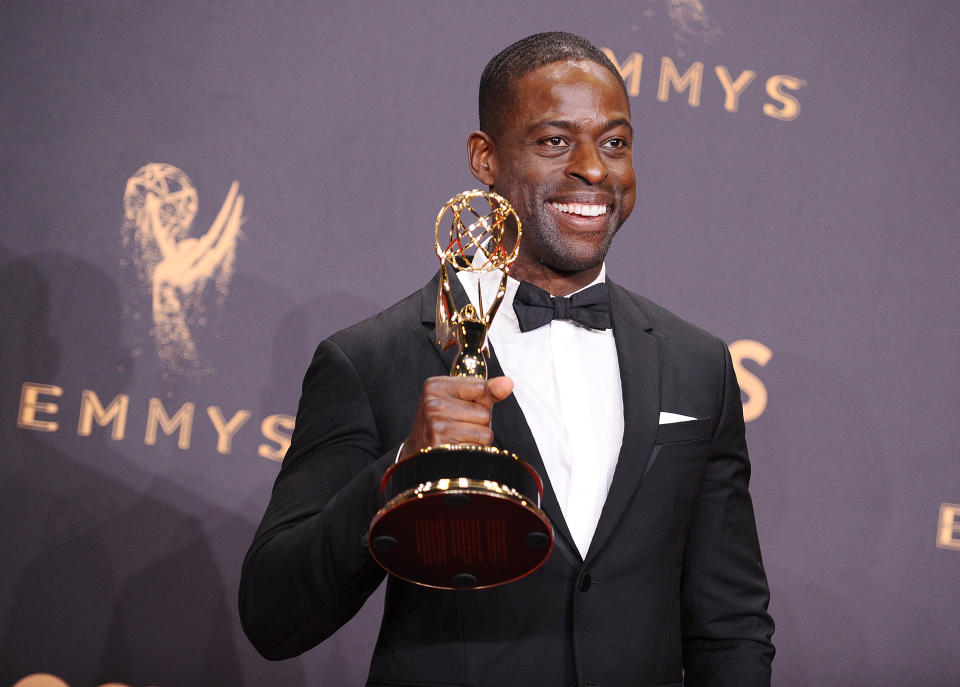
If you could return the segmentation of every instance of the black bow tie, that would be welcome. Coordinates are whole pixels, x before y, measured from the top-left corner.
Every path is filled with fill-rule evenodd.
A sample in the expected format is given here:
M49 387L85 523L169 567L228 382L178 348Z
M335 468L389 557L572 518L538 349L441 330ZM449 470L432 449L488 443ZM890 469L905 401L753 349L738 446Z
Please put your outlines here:
M531 331L547 324L552 320L572 320L594 329L611 329L608 285L604 282L593 285L568 297L553 297L546 291L526 281L520 283L513 301L513 306L518 319L521 332Z

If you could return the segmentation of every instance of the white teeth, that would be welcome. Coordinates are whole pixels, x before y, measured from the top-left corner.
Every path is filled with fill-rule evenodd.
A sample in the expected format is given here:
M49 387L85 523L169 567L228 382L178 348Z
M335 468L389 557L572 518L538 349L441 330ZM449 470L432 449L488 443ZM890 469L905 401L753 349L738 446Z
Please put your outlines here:
M603 204L562 203L551 203L551 205L561 212L569 214L573 214L590 217L600 216L606 214L608 209L607 205Z

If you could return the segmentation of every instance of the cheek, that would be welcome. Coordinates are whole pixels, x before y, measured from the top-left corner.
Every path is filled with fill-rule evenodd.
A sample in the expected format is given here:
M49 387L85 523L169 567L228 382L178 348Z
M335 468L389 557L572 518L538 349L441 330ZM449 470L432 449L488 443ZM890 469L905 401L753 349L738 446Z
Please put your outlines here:
M623 208L623 214L624 218L631 213L634 206L636 197L636 185L635 176L632 167L623 175L621 183L623 188L622 200Z
M624 194L623 212L624 218L631 213L634 208L636 197L635 187L631 187L629 191Z
M510 177L513 187L518 191L525 195L530 195L534 187L535 175L529 165L517 165L511 171Z
M494 187L500 194L516 199L519 203L519 198L524 192L527 186L523 168L514 164L508 167L499 170Z
M509 178L507 185L502 188L509 193L515 204L530 209L536 204L536 200L539 188L534 182L529 175L525 174L525 170L521 169L515 169Z

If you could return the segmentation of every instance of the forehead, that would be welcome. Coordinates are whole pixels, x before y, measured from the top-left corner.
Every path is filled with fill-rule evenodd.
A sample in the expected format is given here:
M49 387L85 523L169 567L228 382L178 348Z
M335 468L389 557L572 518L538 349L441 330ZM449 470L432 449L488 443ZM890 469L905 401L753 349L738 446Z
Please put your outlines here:
M606 67L591 61L562 61L544 65L527 73L515 81L511 87L510 107L506 113L506 123L526 128L540 121L565 120L574 121L594 119L606 121L624 119L629 120L629 104L621 83Z

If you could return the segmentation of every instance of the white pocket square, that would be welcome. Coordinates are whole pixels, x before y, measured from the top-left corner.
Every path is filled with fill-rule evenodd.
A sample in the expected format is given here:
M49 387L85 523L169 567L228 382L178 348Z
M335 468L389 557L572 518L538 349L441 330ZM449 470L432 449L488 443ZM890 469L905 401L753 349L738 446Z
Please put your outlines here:
M662 425L696 420L698 418L674 413L660 411L659 424Z

